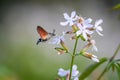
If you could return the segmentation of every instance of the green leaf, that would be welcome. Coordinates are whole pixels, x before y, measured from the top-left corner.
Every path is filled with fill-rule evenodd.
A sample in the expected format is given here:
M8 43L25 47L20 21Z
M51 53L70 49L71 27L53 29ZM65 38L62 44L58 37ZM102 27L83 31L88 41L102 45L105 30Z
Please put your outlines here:
M83 80L91 74L96 68L102 64L107 61L107 58L103 58L99 60L101 61L100 62L91 64L92 65L88 66L89 67L85 69L81 75L80 74L79 80Z
M116 64L115 65L118 75L119 79L120 80L120 64L118 63Z
M107 71L109 71L112 66L114 66L114 61L110 61L112 62L108 63L107 67Z
M112 9L112 10L116 10L120 9L120 4L115 5Z
M114 60L110 62L107 66L107 71L112 67L116 66L115 65L115 63L120 62L120 59L116 59L118 60Z

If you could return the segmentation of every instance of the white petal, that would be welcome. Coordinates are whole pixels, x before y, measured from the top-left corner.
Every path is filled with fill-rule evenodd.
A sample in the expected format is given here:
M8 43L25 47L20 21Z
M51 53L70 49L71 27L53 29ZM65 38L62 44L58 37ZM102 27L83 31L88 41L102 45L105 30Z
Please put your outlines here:
M63 31L62 34L63 36L67 33Z
M99 58L97 56L93 55L91 56L94 58Z
M62 77L66 76L68 73L69 72L63 69L61 67L58 72L58 75Z
M99 59L92 57L92 60L96 62L99 62Z
M77 37L78 36L83 32L80 30L76 32Z
M75 70L77 70L77 65L73 65L72 69Z
M66 13L62 14L64 15L64 17L66 20L70 18L68 14Z
M85 24L86 28L92 28L94 26L91 24L86 24L86 26Z
M97 20L95 23L95 27L96 27L102 23L103 23L103 20L101 19Z
M98 25L97 30L102 31L103 31L102 27L100 25L99 27Z
M86 33L89 34L93 34L95 32L88 30L86 30Z
M73 71L72 72L72 76L74 77L78 75L79 75L79 71L77 70Z
M65 26L68 24L68 21L64 22L60 22L60 25Z
M97 30L95 31L101 36L103 36L103 34L102 34Z
M86 41L88 39L87 35L84 31L83 34L82 32L83 36L85 39Z
M71 18L74 18L76 14L76 11L72 11L71 16Z
M52 43L53 44L59 44L60 42L61 41L57 38L55 38Z
M69 26L71 26L75 23L72 21L71 21L69 22Z
M65 41L65 40L64 36L60 36L60 40Z
M77 23L77 25L79 28L79 29L83 28L81 24L79 23Z
M92 21L92 19L90 18L87 19L83 22L87 23L91 23Z
M79 80L79 78L77 77L75 77L74 80Z
M60 40L63 40L64 42L64 36L58 36L54 38L52 42L49 43L53 44L60 44Z
M92 50L98 51L98 50L96 46L93 46Z

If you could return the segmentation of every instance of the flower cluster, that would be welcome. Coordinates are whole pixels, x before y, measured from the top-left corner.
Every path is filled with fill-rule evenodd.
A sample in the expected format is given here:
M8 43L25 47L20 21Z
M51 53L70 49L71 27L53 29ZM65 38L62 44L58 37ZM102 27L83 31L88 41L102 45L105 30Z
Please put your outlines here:
M61 44L61 47L58 47L54 48L58 51L58 55L59 54L69 53L72 57L73 60L75 58L72 56L76 56L81 55L92 60L96 62L100 62L99 61L98 57L94 55L91 53L87 52L87 50L91 47L92 47L92 51L95 50L93 51L98 51L97 47L96 46L96 42L93 38L92 40L92 33L93 35L96 31L98 35L103 36L103 34L101 33L103 30L101 26L99 25L104 22L103 21L102 19L97 20L93 25L93 20L90 18L84 18L80 16L77 15L75 11L74 10L71 14L71 16L70 16L66 13L63 14L64 17L66 21L62 22L60 22L61 27L62 26L67 26L67 25L72 28L71 29L70 31L62 32L64 33L60 36L55 37L53 40L54 41L50 43L55 44ZM70 80L70 79L74 80L78 80L79 72L77 69L77 66L72 64L73 66L69 69L71 70L65 70L61 68L59 69L58 74L58 75L62 77L66 77L66 80ZM69 52L69 50L65 43L65 37L64 39L65 34L72 34L71 38L72 40L76 40L74 48L74 49L73 53ZM76 42L78 42L78 40L81 40L86 42L85 46L80 50L77 53L76 48L77 44Z
M58 71L58 75L61 77L65 77L67 79L65 80L69 80L70 70L65 70L62 68L61 67ZM74 80L79 80L79 78L78 78L80 74L81 73L77 70L77 66L75 65L73 65L72 70L72 74L71 79Z
M96 46L96 41L92 39L92 34L96 32L95 31L101 36L102 36L104 35L100 32L103 31L102 27L99 25L104 22L102 21L104 20L100 19L96 21L95 20L95 24L92 24L92 20L93 21L91 18L87 18L87 19L77 15L75 11L74 10L71 14L71 16L70 16L66 13L63 14L64 17L66 21L64 22L60 22L60 25L65 26L69 25L69 26L73 28L69 31L65 32L64 31L62 36L57 36L59 37L54 38L52 44L60 44L62 45L62 49L61 47L57 47L55 48L58 52L58 54L68 53L69 51L67 47L64 42L65 41L64 36L66 34L72 34L74 35L70 38L72 39L76 39L80 38L82 40L87 42L87 46L86 44L84 47L80 52L83 56L88 57L84 55L86 55L86 53L90 54L87 52L86 51L90 48L88 47L92 46L92 51L95 50L93 51L98 51L97 47ZM90 53L91 57L90 55L88 58L93 60L97 62L99 62L99 61L97 57L92 57L96 55L94 55ZM97 59L92 59L95 58Z

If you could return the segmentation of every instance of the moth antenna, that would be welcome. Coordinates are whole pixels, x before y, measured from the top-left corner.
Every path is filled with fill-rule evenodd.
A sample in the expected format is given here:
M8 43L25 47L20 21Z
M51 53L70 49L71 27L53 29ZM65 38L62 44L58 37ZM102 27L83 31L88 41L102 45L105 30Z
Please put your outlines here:
M53 34L55 34L55 29L53 29Z
M55 33L55 29L53 29L53 36L57 35Z
M55 30L54 28L52 33L47 33L50 34L52 36L53 36L57 35L55 34Z

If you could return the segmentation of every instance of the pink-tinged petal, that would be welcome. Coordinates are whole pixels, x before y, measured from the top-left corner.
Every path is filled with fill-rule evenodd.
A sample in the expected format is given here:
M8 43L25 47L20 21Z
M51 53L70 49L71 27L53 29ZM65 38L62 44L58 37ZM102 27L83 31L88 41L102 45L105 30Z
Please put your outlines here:
M76 11L72 11L71 16L71 18L74 18L76 15Z
M70 18L68 14L66 13L63 14L65 19L68 20Z
M65 26L68 24L68 21L64 22L60 22L60 25Z
M95 27L96 27L102 23L103 23L103 20L101 19L97 20L95 23Z

